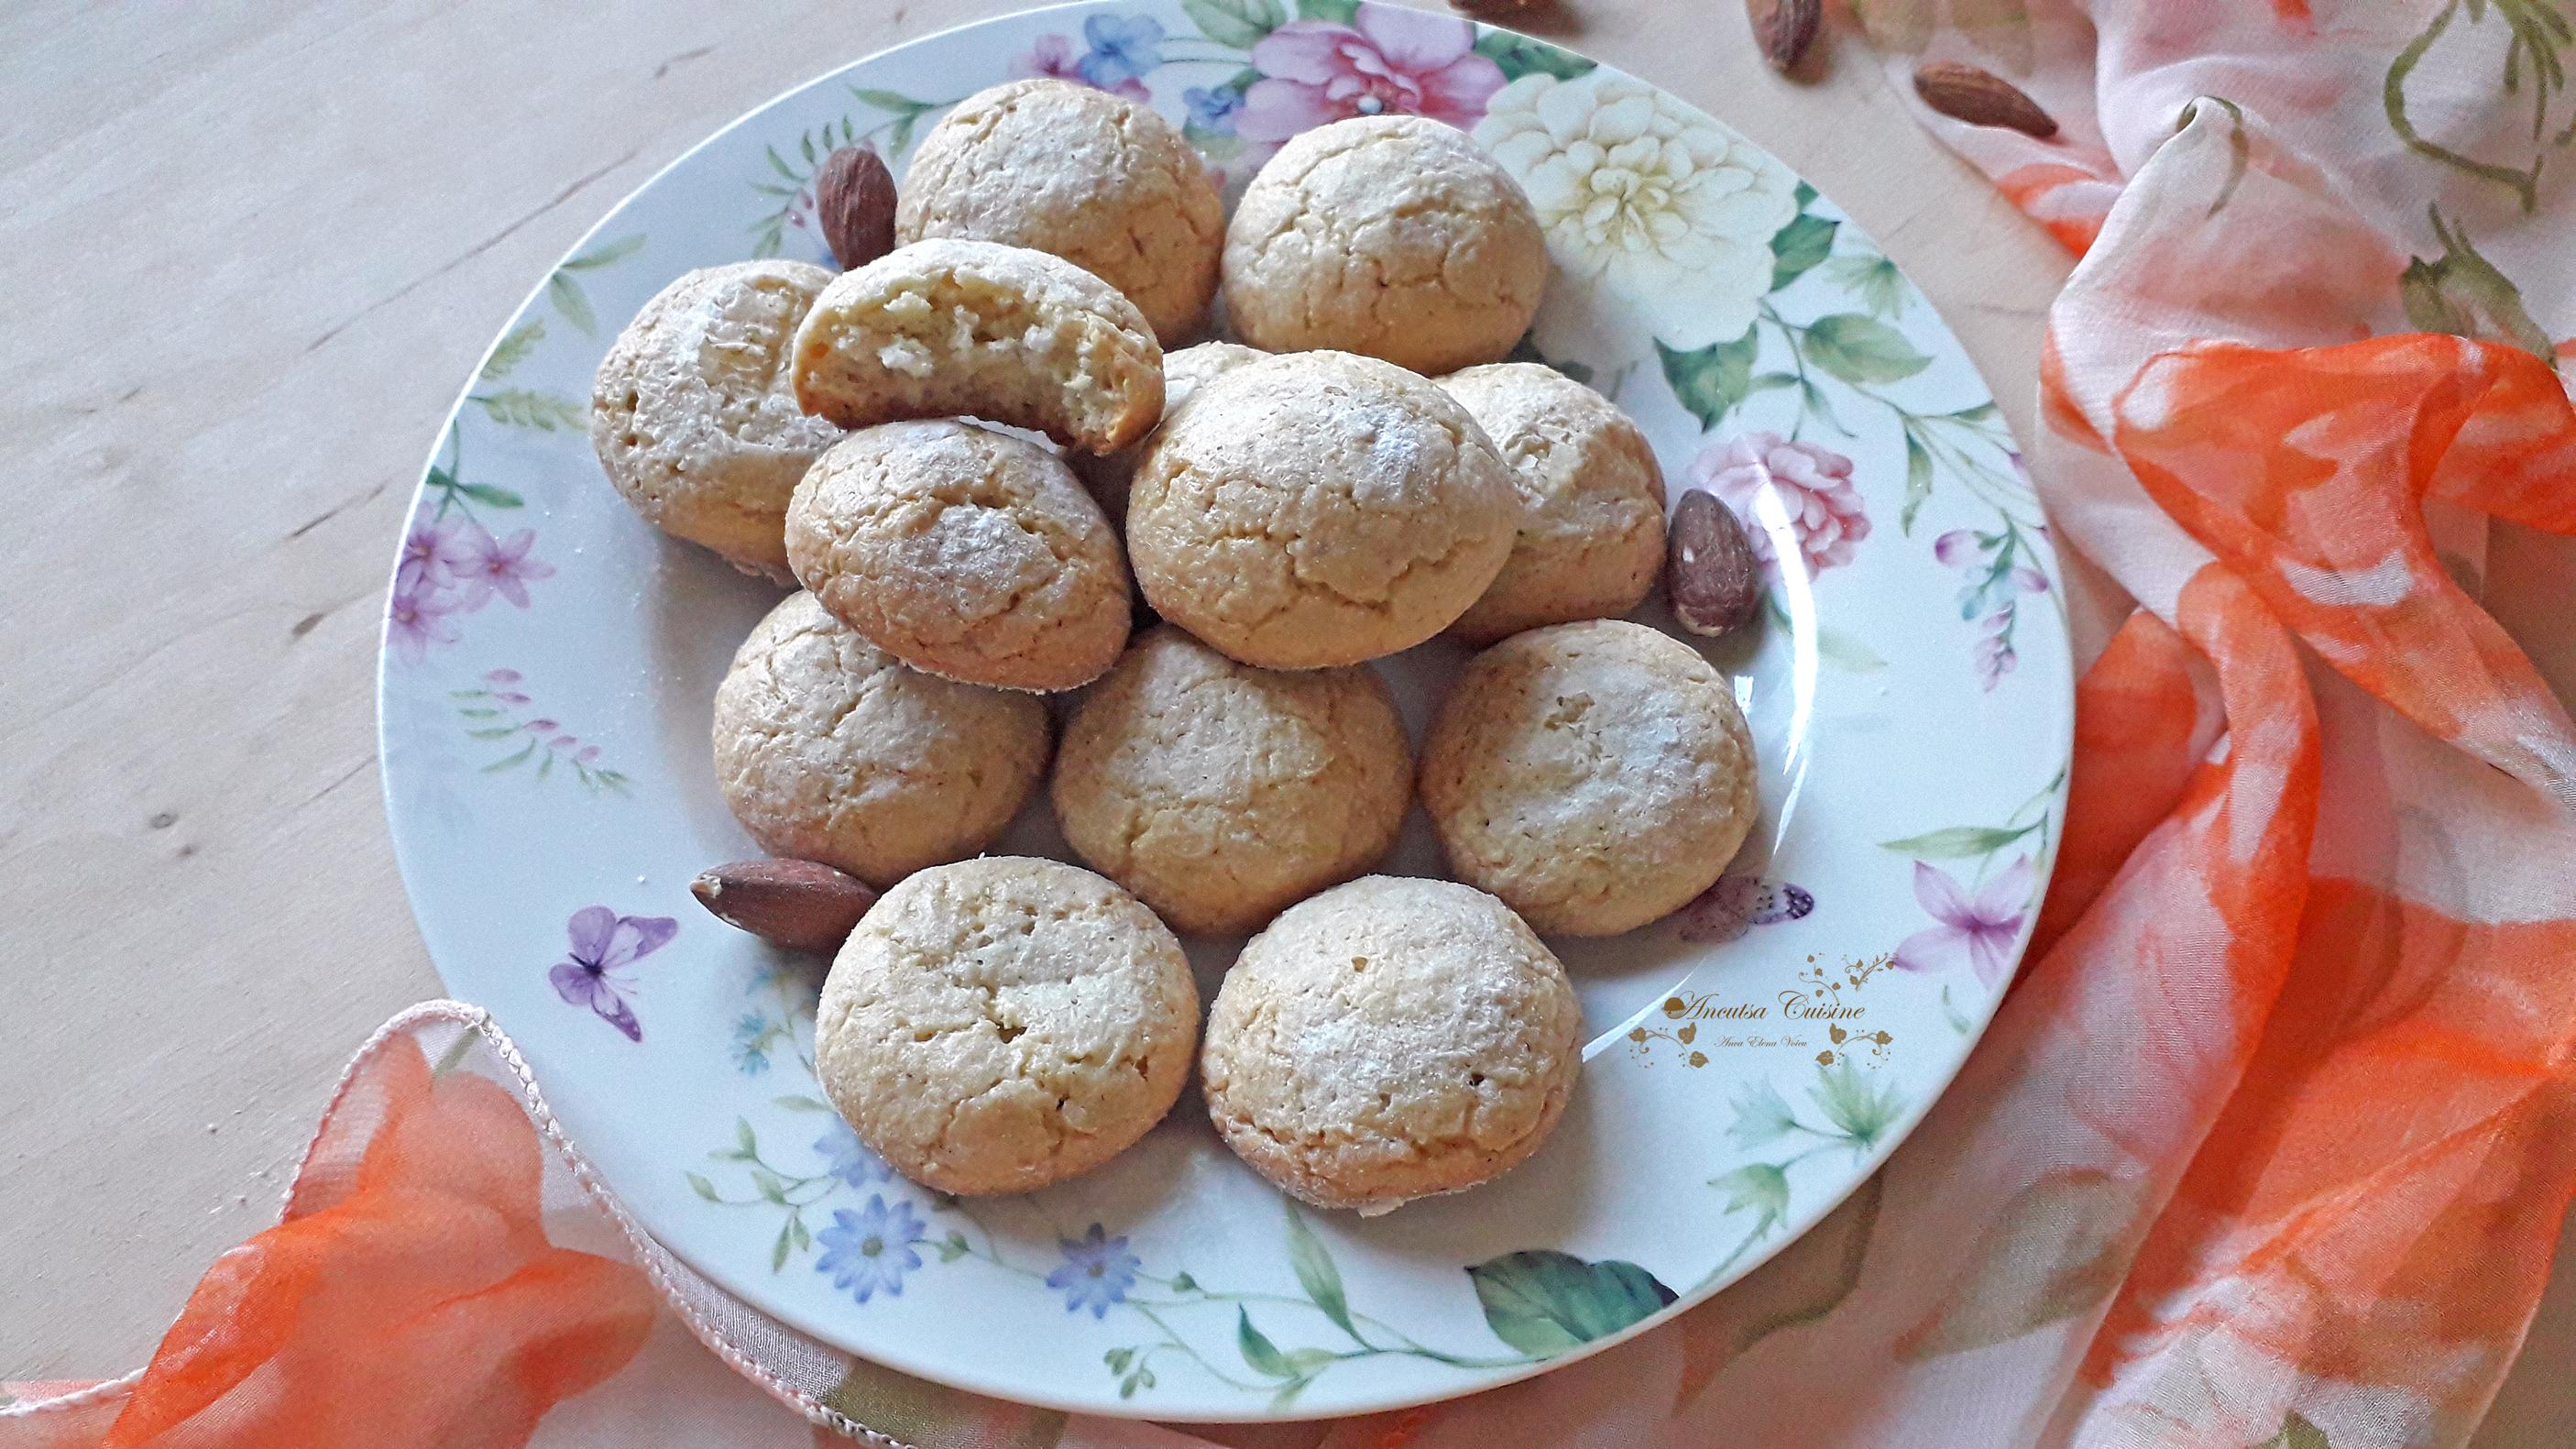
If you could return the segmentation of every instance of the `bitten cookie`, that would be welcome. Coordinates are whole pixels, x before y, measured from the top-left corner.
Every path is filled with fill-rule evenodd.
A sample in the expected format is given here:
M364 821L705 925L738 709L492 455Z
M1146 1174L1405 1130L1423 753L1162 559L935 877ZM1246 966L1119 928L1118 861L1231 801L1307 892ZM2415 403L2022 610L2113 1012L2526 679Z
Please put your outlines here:
M842 945L822 989L815 1028L815 1067L827 1097L865 1143L907 1178L952 1195L1025 1192L1098 1166L1142 1137L1170 1108L1187 1078L1200 1009L1186 958L1170 930L1130 895L1089 871L1048 860L997 856L923 870L888 891Z
M1037 784L1050 751L1045 706L1033 697L956 683L910 670L833 618L811 594L799 592L779 604L743 643L715 697L713 741L717 781L734 814L769 854L827 863L882 887L920 868L973 855L1001 832Z
M1549 269L1544 232L1526 195L1506 171L1459 129L1411 115L1378 115L1339 120L1291 139L1257 174L1239 203L1225 242L1223 287L1229 319L1245 340L1273 352L1329 348L1370 354L1431 375L1503 358L1528 328L1541 300Z
M1216 340L1165 354L1163 419L1168 421L1206 380L1270 354L1238 344ZM1141 443L1104 456L1071 453L1066 460L1114 524L1124 527L1132 478L1146 445Z
M1156 435L1137 470L1130 499L1127 540L1140 587L1155 611L1240 661L1272 668L1312 668L1357 663L1418 644L1455 620L1487 588L1510 551L1519 509L1505 464L1465 409L1429 381L1386 362L1342 353L1315 351L1247 362L1204 383Z
M1547 627L1513 636L1472 660L1444 701L1426 745L1420 780L1422 798L1457 878L1500 896L1541 932L1574 936L1612 935L1652 922L1690 901L1719 877L1758 817L1753 741L1726 679L1693 650L1657 630L1623 621L1600 620Z
M1098 507L1056 456L1022 439L950 420L884 424L855 432L820 458L796 490L785 524L790 562L797 577L835 617L915 669L962 682L1033 691L1068 689L1097 677L1116 661L1132 626L1126 565L1117 539Z
M1161 348L1136 305L1093 274L1048 253L976 240L939 238L908 245L835 279L823 289L797 331L793 346L793 394L802 408L850 429L897 420L967 415L1037 430L1067 446L1101 454L1134 442L1157 422L1162 411Z
M1167 347L1195 332L1216 289L1225 225L1222 201L1197 151L1145 103L1053 78L1004 83L966 98L921 139L903 179L896 222L900 242L956 236L1032 248L1064 258L1108 282L1135 304Z
M1538 625L1626 614L1651 592L1662 564L1665 544L1665 494L1659 466L1649 443L1628 416L1598 393L1545 365L1506 362L1467 369L1439 381L1478 420L1509 466L1520 501L1519 527L1511 554L1493 584L1449 631L1469 643L1485 644Z
M1144 634L1108 675L1086 693L1068 723L1050 790L1059 824L1081 859L1135 893L1182 933L1215 934L1254 929L1290 903L1369 868L1392 847L1411 798L1412 761L1400 718L1386 685L1366 666L1290 673L1243 666L1172 627Z
M589 434L609 481L638 513L662 532L705 546L747 572L787 580L782 526L789 495L811 461L840 436L840 428L800 410L789 382L789 355L794 332L833 273L795 260L736 263L685 273L649 301L612 345L595 376Z
M1201 1068L1209 1113L1228 1146L1282 1190L1314 1206L1381 1213L1412 1199L1475 1187L1528 1158L1558 1121L1580 1070L1580 1008L1560 963L1519 918L1491 895L1452 882L1371 876L1334 889L1289 909L1248 945L1223 982L1208 1023Z

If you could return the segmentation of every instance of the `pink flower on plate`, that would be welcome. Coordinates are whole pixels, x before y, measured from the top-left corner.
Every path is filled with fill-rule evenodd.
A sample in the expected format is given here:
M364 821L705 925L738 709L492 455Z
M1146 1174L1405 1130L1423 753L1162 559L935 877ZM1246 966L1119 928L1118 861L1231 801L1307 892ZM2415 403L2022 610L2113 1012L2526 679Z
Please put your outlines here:
M424 519L417 522L406 537L397 566L396 589L442 588L453 583L470 560L470 536L482 531L467 521L441 522Z
M459 608L468 611L481 607L495 592L522 610L531 605L525 583L551 577L555 571L550 565L530 557L535 537L533 530L522 529L503 541L477 526L465 545L463 562L455 568L459 592Z
M1690 469L1694 482L1727 503L1745 524L1755 553L1775 574L1779 566L1771 530L1786 523L1811 575L1852 561L1856 545L1871 531L1863 501L1852 483L1853 460L1816 444L1790 440L1768 431L1754 431L1714 445L1701 453ZM1762 503L1766 496L1778 500L1771 508Z
M400 661L418 665L432 646L454 644L460 638L450 616L458 609L453 589L429 581L424 571L406 582L400 570L388 604L386 639Z
M1895 966L1918 972L1946 971L1969 963L1982 984L1994 987L2009 970L2012 950L2029 908L2035 870L2025 854L1970 898L1950 875L1925 861L1916 861L1914 880L1916 898L1937 924L1906 938L1895 951Z
M1462 128L1472 127L1484 114L1488 101L1506 81L1497 63L1473 51L1475 30L1468 21L1394 6L1363 3L1350 24L1304 19L1279 26L1253 46L1250 60L1263 77L1248 87L1235 121L1237 134L1250 142L1276 144L1322 124L1354 116L1399 113L1419 115Z

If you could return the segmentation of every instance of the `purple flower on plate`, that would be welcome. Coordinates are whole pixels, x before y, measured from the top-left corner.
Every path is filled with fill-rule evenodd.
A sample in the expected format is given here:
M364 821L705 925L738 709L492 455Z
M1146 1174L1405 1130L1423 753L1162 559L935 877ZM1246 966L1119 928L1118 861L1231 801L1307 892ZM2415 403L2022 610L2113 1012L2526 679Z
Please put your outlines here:
M851 1294L863 1305L878 1291L899 1297L904 1275L922 1266L919 1254L910 1246L923 1238L927 1228L908 1202L899 1201L890 1209L881 1196L872 1196L860 1211L835 1210L833 1223L815 1235L824 1250L815 1269L831 1278L834 1288Z
M575 1006L586 1006L633 1041L641 1041L641 1026L624 994L635 986L624 969L667 943L676 934L677 924L673 918L620 916L608 907L593 905L576 912L568 920L569 957L550 968L547 978L564 1001Z
M1059 1239L1059 1247L1066 1261L1047 1276L1046 1285L1065 1294L1068 1313L1090 1308L1096 1319L1104 1318L1108 1307L1122 1301L1136 1279L1141 1260L1128 1251L1128 1237L1107 1237L1102 1226L1095 1221L1082 1239Z
M847 1123L836 1117L822 1135L813 1142L813 1150L823 1157L827 1174L838 1178L854 1189L867 1187L872 1181L892 1179L893 1172L879 1157L864 1145Z
M2011 964L2011 952L2030 907L2035 874L2030 857L2023 855L1970 898L1953 877L1926 861L1916 861L1913 885L1919 902L1937 923L1904 939L1896 951L1894 965L1917 972L1948 971L1964 963L1972 966L1980 982L1991 988L2003 979Z
M535 540L534 530L522 529L503 541L477 526L466 540L462 562L451 565L458 582L461 610L479 609L495 592L521 610L531 604L525 583L553 576L552 566L529 556Z
M1778 573L1779 551L1766 520L1765 497L1773 498L1809 576L1852 562L1857 544L1871 532L1864 501L1852 481L1854 463L1849 457L1812 443L1788 439L1770 431L1753 431L1706 447L1690 467L1693 481L1728 505L1744 523L1754 553L1769 572Z
M385 641L405 664L419 664L431 647L456 643L460 636L450 616L457 610L454 590L428 580L425 570L406 583L399 574L388 603Z
M397 566L396 590L441 589L455 582L471 562L471 537L483 530L467 521L439 522L425 519L417 522L406 536Z
M1233 117L1243 104L1245 92L1232 86L1213 88L1190 87L1184 90L1183 99L1190 123L1204 131L1225 135L1234 134Z
M1036 38L1030 51L1013 61L1010 74L1020 79L1051 78L1084 85L1096 85L1081 68L1088 56L1077 56L1071 38L1061 33L1047 33ZM1150 101L1150 94L1140 80L1128 78L1111 85L1094 87L1141 102Z
M1752 926L1773 924L1804 918L1816 908L1813 893L1790 882L1755 875L1726 874L1674 916L1680 939L1695 943L1721 943L1738 939Z
M1084 21L1084 36L1090 48L1075 67L1084 80L1097 88L1114 91L1123 85L1141 82L1142 78L1162 64L1159 48L1166 35L1162 23L1150 16L1093 15Z

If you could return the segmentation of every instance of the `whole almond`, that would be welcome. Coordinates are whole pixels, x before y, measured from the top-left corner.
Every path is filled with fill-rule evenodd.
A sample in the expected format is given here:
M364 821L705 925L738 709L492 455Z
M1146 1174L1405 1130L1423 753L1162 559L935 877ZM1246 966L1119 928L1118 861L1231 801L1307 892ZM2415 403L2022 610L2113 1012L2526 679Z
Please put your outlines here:
M1974 125L2005 127L2043 140L2057 134L2058 124L2028 95L2009 82L1981 68L1958 62L1936 62L1919 67L1914 76L1914 86L1925 104L1938 113Z
M813 182L821 233L843 269L856 269L894 249L897 196L895 184L882 158L872 148L844 147L833 151L816 171Z
M1744 528L1733 512L1707 491L1694 489L1682 494L1668 529L1667 589L1670 606L1682 628L1696 635L1715 637L1730 634L1751 623L1760 610L1760 570Z
M1747 0L1747 10L1753 36L1766 60L1775 69L1786 74L1808 52L1820 28L1821 0Z
M699 875L691 885L692 894L718 919L781 947L810 951L836 951L878 896L862 882L828 865L798 860L760 859L723 864Z

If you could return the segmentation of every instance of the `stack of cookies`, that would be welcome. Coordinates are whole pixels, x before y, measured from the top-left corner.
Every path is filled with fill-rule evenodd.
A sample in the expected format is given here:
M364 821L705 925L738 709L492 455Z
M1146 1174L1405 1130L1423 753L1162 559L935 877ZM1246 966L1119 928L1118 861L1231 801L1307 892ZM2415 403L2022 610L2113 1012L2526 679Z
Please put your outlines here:
M1519 186L1461 132L1409 115L1348 119L1286 143L1253 180L1231 218L1189 144L1143 104L1064 82L1034 79L969 97L921 141L894 215L895 248L839 274L801 263L751 262L686 275L645 306L601 367L592 433L611 480L649 522L755 573L800 585L745 641L715 699L715 765L727 801L766 851L835 868L884 892L839 948L817 1012L817 1063L832 1103L894 1168L948 1193L1022 1192L1108 1161L1167 1113L1197 1060L1214 1125L1242 1159L1301 1201L1370 1212L1485 1181L1530 1155L1559 1118L1577 1076L1581 1012L1545 936L1623 933L1677 909L1717 879L1757 815L1752 744L1728 682L1690 647L1625 615L1653 588L1665 553L1663 480L1643 435L1611 402L1544 365L1504 361L1531 324L1549 276L1544 236ZM1457 672L1419 763L1375 661L1444 635L1484 650ZM1036 858L978 858L1049 774L1056 821L1084 868ZM1370 876L1419 797L1457 880ZM1251 937L1206 1020L1177 934ZM1074 691L1057 746L1043 694ZM1228 340L1203 340L1220 294Z

